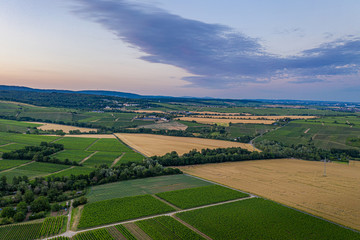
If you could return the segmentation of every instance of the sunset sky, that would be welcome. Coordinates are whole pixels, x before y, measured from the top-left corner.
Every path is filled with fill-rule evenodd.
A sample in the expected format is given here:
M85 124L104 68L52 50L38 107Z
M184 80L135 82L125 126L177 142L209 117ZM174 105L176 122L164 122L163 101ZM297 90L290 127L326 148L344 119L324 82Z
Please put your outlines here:
M159 95L232 98L245 99L290 99L360 101L360 0L315 0L292 1L278 0L271 1L231 0L130 0L8 0L0 2L0 84L44 88L79 90L109 90L151 95Z

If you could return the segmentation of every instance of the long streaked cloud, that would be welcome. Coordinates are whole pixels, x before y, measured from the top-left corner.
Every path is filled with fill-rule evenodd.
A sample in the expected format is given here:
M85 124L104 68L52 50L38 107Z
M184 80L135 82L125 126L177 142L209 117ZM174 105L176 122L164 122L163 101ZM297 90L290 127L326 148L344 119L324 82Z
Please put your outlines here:
M308 83L321 82L326 76L341 75L350 75L359 73L360 65L360 39L353 37L348 39L331 42L312 49L306 50L295 56L287 57L282 57L266 52L258 39L252 38L236 31L229 27L217 24L210 24L199 21L187 19L167 12L158 8L120 0L77 0L79 7L75 12L83 17L99 23L114 33L122 40L137 48L147 55L140 58L148 62L168 64L182 68L194 75L183 78L193 86L197 86L213 88L226 87L251 82L264 83L280 78L295 83Z

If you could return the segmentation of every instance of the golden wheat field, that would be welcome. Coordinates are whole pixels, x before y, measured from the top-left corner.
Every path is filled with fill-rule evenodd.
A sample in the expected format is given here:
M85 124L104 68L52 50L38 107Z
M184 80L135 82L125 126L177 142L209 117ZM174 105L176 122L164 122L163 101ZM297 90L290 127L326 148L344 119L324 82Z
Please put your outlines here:
M84 132L97 131L97 129L80 127L72 126L57 124L48 123L36 122L30 122L33 123L42 124L41 126L37 127L38 129L46 131L47 130L61 130L66 133L69 133L69 131L79 130L80 132Z
M360 169L359 165L353 164L327 163L326 168L326 177L323 176L324 162L307 161L294 159L278 159L276 160L262 160L201 165L180 167L180 169L186 173L210 180L255 194L313 214L350 227L356 229L360 230Z
M147 156L163 155L169 152L175 151L181 155L188 152L193 149L201 150L202 149L208 148L212 149L217 148L240 147L252 151L257 150L252 145L243 143L226 141L209 139L198 138L184 137L178 137L158 135L148 134L134 134L116 133L115 135L128 145Z

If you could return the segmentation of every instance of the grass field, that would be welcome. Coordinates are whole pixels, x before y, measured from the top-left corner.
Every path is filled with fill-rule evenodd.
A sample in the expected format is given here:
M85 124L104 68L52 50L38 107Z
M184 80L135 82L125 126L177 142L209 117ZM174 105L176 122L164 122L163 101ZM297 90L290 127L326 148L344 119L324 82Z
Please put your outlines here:
M21 149L29 145L23 144L15 143L11 143L5 146L0 147L0 152L9 152L15 150Z
M253 151L254 149L250 144L246 144L237 142L224 141L218 140L196 138L186 137L178 137L157 135L147 134L119 134L118 132L117 136L124 142L138 151L146 155L146 156L163 155L169 152L176 151L180 154L186 153L193 149L197 149L200 150L206 148L211 148L211 149L223 147L239 147L247 149Z
M0 119L0 132L6 132L10 131L17 132L25 133L29 128L32 128L40 126L40 124L29 123L20 121L8 120L4 119Z
M277 127L277 126L261 124L232 124L232 125L226 128L226 130L229 134L231 138L234 138L247 135L248 136L254 136L257 134L263 134Z
M76 150L84 150L96 141L98 140L94 138L85 138L69 137L65 137L57 141L56 142L56 143L61 144L63 144L65 149Z
M202 209L177 214L177 216L198 229L215 240L220 239L277 239L315 239L313 240L344 239L350 240L360 238L360 234L325 221L280 205L271 201L257 198L258 199L250 199Z
M71 161L74 161L79 162L94 152L79 150L65 150L60 152L59 152L51 156L53 157L63 161L63 160L68 159Z
M178 190L174 191L158 193L156 195L161 198L182 209L186 209L204 205L236 199L241 198L248 197L248 194L243 193L227 188L217 185L208 186L186 189Z
M46 136L42 135L24 134L18 134L10 133L0 132L0 139L4 139L9 142L19 143L29 145L38 145L42 142L44 141L49 142L55 140L59 138L58 136Z
M130 162L141 162L145 157L142 155L136 152L126 152L121 158L120 160L116 165L123 163Z
M153 194L161 192L183 189L190 188L213 185L212 184L189 176L183 175L173 175L169 176L162 176L142 179L130 180L107 184L99 186L95 186L91 187L90 192L85 196L88 198L89 202L93 202L117 198L140 195L147 194Z
M143 195L140 196L120 198L102 201L91 203L85 205L79 222L78 228L80 229L122 221L147 216L174 211L174 209L168 205L155 198L150 195Z
M98 141L91 146L88 150L91 151L97 151L116 152L129 152L133 151L116 139L99 139Z
M58 173L51 174L50 176L59 177L65 176L78 175L84 175L88 174L93 171L94 171L94 168L80 167L76 166L74 167L70 167L70 168L65 170Z
M89 167L95 167L96 165L98 166L102 164L107 164L105 165L111 166L115 159L119 157L123 153L119 152L98 152L96 153L83 163L84 166Z
M359 189L360 183L360 170L359 166L334 163L327 163L327 176L323 178L324 163L292 159L281 159L277 160L262 160L231 163L210 164L193 166L180 167L181 170L187 173L207 179L235 188L256 194L270 199L308 212L356 229L360 229L360 210L359 205L360 193Z
M184 240L206 240L204 238L174 219L168 216L162 216L164 217L159 217L141 221L135 223L144 231L154 240L171 240L175 239Z

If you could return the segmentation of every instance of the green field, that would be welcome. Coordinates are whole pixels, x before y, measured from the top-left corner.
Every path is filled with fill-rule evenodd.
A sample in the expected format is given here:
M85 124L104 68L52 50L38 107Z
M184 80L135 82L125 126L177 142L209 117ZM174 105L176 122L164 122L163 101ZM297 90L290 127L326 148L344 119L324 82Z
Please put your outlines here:
M8 132L8 131L24 133L27 132L28 128L29 130L33 130L30 128L34 128L40 126L41 126L41 124L29 123L20 121L8 120L4 119L0 119L0 132Z
M241 198L248 197L249 195L244 193L227 188L217 185L208 186L193 188L179 190L167 192L157 193L156 195L161 198L180 208L185 209L220 202Z
M232 125L226 128L226 130L229 134L231 138L234 138L242 136L254 136L258 134L263 134L275 128L277 126L272 125L260 124L232 124Z
M87 150L92 151L97 151L116 152L131 152L132 150L126 146L116 139L100 139Z
M272 140L285 143L289 145L294 144L305 144L311 141L318 147L325 149L337 148L340 149L345 149L354 148L348 144L347 139L353 137L360 137L360 129L354 127L337 125L329 124L325 123L324 125L320 122L312 122L301 120L297 120L291 122L287 125L279 129L270 132L256 139L256 141L260 141L265 139Z
M65 137L57 141L56 142L56 143L61 144L63 144L65 149L74 150L84 150L87 148L97 140L96 138L87 138L69 137Z
M70 168L65 170L58 173L51 174L50 176L57 177L61 177L65 176L70 177L72 175L85 175L90 173L95 170L93 169L95 168L91 168L75 166L74 167L70 167Z
M195 178L186 175L182 175L178 174L180 175L164 176L155 177L140 179L123 181L119 182L106 184L104 185L91 187L90 192L85 196L88 198L89 202L93 202L117 198L147 194L153 194L161 192L176 190L181 189L212 185L211 183Z
M115 159L122 155L122 153L118 152L98 152L96 153L83 163L84 166L89 167L93 167L98 166L102 164L107 164L105 165L111 166Z
M68 160L73 161L79 162L94 152L79 150L63 150L65 151L61 151L51 156L53 157L63 161L66 159L70 159Z
M145 157L142 155L136 152L126 152L121 158L119 162L116 165L123 163L132 162L142 162L142 161Z
M153 218L136 222L136 224L154 240L171 240L176 239L187 240L191 239L192 240L203 240L206 239L196 233L173 218L166 216L161 217Z
M29 145L17 143L10 143L10 144L0 147L0 152L12 152L10 151L21 149Z
M85 232L76 234L72 239L73 240L114 240L116 239L112 237L107 230L103 228L104 229L99 229Z
M174 211L174 209L168 205L155 198L150 195L143 195L139 196L120 198L102 201L86 204L82 212L78 227L80 229L122 221L147 216Z
M313 240L345 239L349 240L356 239L360 239L360 234L325 221L283 206L268 200L256 198L221 205L177 214L176 215L180 218L215 240L222 239L294 239L315 239Z
M26 163L30 161L28 160L0 160L0 171L1 171L15 167Z
M42 142L44 141L49 142L55 140L59 138L58 136L47 136L43 135L23 134L18 134L10 133L0 132L0 139L3 139L9 142L18 143L29 145L38 145Z

